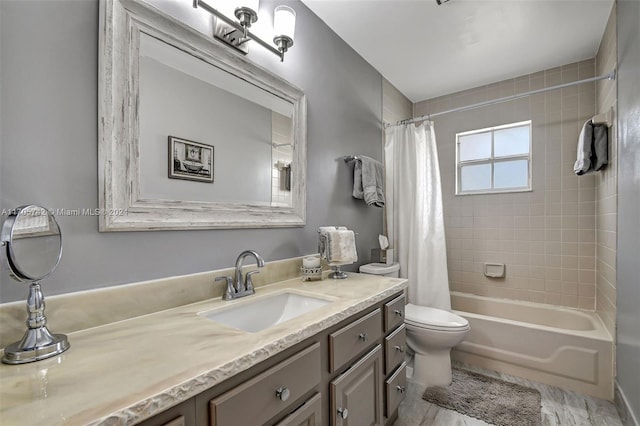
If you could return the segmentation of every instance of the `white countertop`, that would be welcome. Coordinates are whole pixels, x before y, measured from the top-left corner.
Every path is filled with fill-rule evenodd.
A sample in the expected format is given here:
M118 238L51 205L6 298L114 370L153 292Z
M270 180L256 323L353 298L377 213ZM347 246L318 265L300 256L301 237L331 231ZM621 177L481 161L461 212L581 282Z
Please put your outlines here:
M146 419L201 392L406 288L406 280L350 273L347 280L302 281L298 278L258 288L255 295L228 302L216 298L75 332L68 334L71 348L60 356L33 363L20 365L0 365L0 425L5 426L15 425L94 424L129 424ZM196 313L251 300L290 288L297 291L330 299L334 302L286 322L256 333L244 332L207 320Z

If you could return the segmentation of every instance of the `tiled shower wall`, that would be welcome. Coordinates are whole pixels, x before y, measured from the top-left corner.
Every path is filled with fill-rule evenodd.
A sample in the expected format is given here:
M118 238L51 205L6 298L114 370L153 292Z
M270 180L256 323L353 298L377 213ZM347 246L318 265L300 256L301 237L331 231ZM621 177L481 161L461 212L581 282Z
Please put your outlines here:
M616 303L616 255L617 233L617 129L614 112L613 124L609 131L609 163L606 169L596 174L596 264L596 310L610 333L615 339ZM617 43L616 36L616 7L615 2L596 58L596 74L601 75L606 74L616 68ZM596 104L598 113L602 113L616 107L617 103L616 81L602 80L597 83L596 90Z
M578 137L582 124L595 114L595 83L589 83L464 112L445 114L434 119L442 181L450 286L451 290L487 296L532 301L588 309L595 309L596 241L595 175L577 177L573 171ZM455 196L455 133L515 122L532 120L532 192ZM587 78L594 76L596 62L592 59L413 104L415 116L427 114ZM484 262L506 264L506 276L500 279L488 278L483 275Z

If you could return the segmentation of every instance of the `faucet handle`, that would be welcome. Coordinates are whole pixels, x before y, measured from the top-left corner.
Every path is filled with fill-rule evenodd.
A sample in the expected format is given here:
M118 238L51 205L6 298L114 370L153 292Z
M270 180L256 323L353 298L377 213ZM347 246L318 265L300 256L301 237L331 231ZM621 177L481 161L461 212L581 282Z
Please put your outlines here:
M252 275L256 274L261 272L258 270L253 270L248 272L247 272L245 276L245 287L247 291L255 292L254 291L254 289L252 279Z
M215 278L216 282L224 280L226 280L227 286L226 290L222 297L223 300L228 300L233 299L234 290L233 285L233 278L230 276L220 276Z

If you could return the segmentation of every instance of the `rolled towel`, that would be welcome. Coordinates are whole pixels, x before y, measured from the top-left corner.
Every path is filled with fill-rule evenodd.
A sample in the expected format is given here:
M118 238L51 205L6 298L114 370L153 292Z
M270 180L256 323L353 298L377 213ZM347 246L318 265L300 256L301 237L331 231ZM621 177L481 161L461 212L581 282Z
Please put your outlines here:
M588 120L583 126L579 136L577 148L577 159L574 165L574 171L576 175L582 175L592 170L592 155L593 133L593 125L592 120Z
M355 242L355 235L352 230L336 229L327 232L327 236L326 259L330 265L341 265L355 263L357 260L357 252Z

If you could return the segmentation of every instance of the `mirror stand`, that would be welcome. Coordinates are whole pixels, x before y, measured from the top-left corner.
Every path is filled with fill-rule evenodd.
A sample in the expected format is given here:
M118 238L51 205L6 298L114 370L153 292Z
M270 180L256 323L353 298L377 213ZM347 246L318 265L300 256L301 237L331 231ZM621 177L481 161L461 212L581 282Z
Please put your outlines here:
M20 341L9 345L4 349L3 364L22 364L41 360L59 355L70 347L67 336L60 334L52 334L46 326L47 320L44 314L45 304L40 282L56 268L62 255L62 237L59 226L50 210L36 205L27 205L15 209L4 222L0 236L3 256L10 274L15 280L30 284L27 300L27 330Z
M39 283L35 281L31 283L27 300L27 306L28 318L26 322L28 328L23 337L20 341L9 345L5 348L4 355L2 362L9 364L20 364L32 362L55 356L67 350L70 346L66 335L60 334L53 334L47 329L46 322L44 296Z
M331 265L332 272L329 274L329 278L334 279L344 279L348 278L348 276L345 272L341 271L340 266L342 265Z

